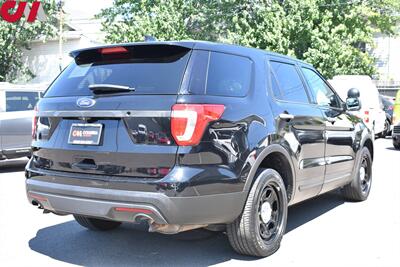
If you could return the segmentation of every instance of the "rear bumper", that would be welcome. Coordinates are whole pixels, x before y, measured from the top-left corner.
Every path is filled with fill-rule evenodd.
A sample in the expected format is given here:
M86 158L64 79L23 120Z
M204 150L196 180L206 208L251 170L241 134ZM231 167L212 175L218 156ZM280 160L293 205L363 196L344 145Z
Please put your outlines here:
M146 217L160 224L177 224L181 225L200 224L209 224L228 223L233 221L241 213L244 201L244 193L240 192L216 194L203 196L177 197L171 197L159 192L128 191L122 190L81 186L51 182L33 178L26 179L26 189L29 202L40 204L44 208L53 212L63 214L76 214L119 221L130 222L134 222L139 217Z

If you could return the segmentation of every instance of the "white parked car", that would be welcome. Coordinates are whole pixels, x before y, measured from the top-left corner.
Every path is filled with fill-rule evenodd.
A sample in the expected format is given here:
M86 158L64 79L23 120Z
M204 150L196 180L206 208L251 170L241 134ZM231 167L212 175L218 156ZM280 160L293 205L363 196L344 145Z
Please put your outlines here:
M16 85L8 83L0 83L0 160L9 159L27 156L30 156L31 152L32 130L32 120L34 113L34 108L46 86L44 85Z
M361 109L362 110L351 112L355 115L363 119L368 128L376 134L374 135L383 136L388 132L386 120L386 115L384 109L383 103L380 101L378 89L377 88L370 77L365 75L340 75L335 77L331 80L329 82L344 101L347 97L347 91L352 88L356 88L360 91Z

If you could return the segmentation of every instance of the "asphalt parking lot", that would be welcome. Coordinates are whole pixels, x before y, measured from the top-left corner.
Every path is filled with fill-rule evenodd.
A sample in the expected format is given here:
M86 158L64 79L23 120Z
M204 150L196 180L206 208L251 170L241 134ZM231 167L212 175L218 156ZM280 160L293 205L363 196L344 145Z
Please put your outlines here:
M111 232L101 233L87 231L76 223L71 216L61 217L49 214L45 215L27 202L25 195L23 168L27 161L23 160L0 162L0 266L64 266L69 264L83 266L198 266L221 265L306 266L400 266L400 175L399 169L400 159L400 151L395 151L392 147L390 139L380 139L375 142L375 159L373 169L373 183L370 198L364 203L345 203L338 192L333 192L290 208L287 231L279 251L268 258L260 259L237 255L231 250L226 236L222 233L212 233L202 229L170 236L147 232L144 225L124 225L119 229Z

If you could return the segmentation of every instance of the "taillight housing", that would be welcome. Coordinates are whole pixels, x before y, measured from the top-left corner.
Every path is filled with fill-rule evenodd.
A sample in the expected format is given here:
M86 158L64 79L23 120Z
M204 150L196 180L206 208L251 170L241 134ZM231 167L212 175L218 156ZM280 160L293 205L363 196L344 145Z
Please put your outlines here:
M203 136L205 130L209 123L216 120L220 119L225 109L225 105L215 104L176 104L172 107L171 124L171 129L172 135L179 146L193 146L199 144Z
M38 110L37 105L34 110L34 114L32 120L32 139L36 139L37 128L38 120Z
M369 123L369 111L365 111L364 114L364 121L365 123Z

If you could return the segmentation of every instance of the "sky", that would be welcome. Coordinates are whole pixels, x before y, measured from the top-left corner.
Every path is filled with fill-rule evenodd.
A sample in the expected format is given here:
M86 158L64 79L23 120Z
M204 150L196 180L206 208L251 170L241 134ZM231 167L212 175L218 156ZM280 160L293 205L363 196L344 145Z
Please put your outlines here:
M110 0L64 0L65 2L64 8L65 10L69 15L69 19L90 19L94 17L94 15L99 13L102 8L110 7L114 1Z

